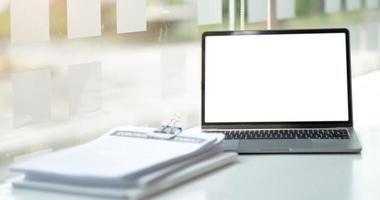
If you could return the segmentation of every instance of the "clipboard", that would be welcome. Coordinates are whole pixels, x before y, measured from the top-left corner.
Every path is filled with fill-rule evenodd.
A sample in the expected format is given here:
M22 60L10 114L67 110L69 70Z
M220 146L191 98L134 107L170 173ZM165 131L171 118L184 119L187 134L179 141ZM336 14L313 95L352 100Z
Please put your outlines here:
M181 127L177 126L175 126L178 122L179 120L176 118L172 118L169 123L165 125L163 125L159 128L156 130L152 132L147 132L146 134L148 137L162 139L167 139L167 140L175 138L177 135L181 133L183 129Z

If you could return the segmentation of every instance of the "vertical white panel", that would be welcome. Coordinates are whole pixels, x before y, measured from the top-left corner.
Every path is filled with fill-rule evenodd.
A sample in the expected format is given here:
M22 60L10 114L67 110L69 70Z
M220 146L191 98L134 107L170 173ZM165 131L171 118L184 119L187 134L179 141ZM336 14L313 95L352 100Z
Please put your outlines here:
M189 107L189 105L185 103L187 101L185 97L187 93L187 53L186 49L179 49L177 48L173 49L169 48L161 51L161 83L162 99L161 108L162 110L161 115L162 123L167 123L174 115L178 115L182 119L184 118L186 111ZM185 125L181 119L179 125Z
M60 64L50 67L51 74L55 75L51 77L51 119L54 121L62 121L69 120L69 108L68 104L67 85L67 65L63 64Z
M359 49L360 43L359 45L360 29L358 25L356 25L348 28L350 32L350 45L351 49L355 50Z
M229 0L229 30L235 30L236 12L235 14L235 11L236 7L235 0Z
M324 3L324 9L325 13L333 13L337 12L341 10L341 0L325 0Z
M162 92L163 96L167 96L176 95L184 92L186 88L186 51L182 50L174 49L166 49L161 51L161 74Z
M145 0L118 0L116 1L117 5L117 33L137 32L142 31L146 31L147 24L146 9L146 4Z
M100 0L67 0L67 5L68 37L71 38L79 38L84 37L97 36L101 35L101 5Z
M295 0L280 0L276 1L276 7L277 15L276 15L278 19L284 19L291 18L295 17Z
M215 24L222 23L222 0L197 0L198 4L197 3L198 17L198 25L202 25Z
M379 7L379 0L366 0L366 8L370 9L374 9Z
M28 124L43 122L50 120L51 113L50 104L50 84L51 80L50 75L50 71L47 69L43 69L39 70L34 70L12 74L13 109L13 121L14 127L19 127Z
M16 43L35 42L47 41L50 39L49 28L49 0L11 0L11 35L11 39L12 43Z
M255 22L261 22L266 20L267 18L267 0L248 0L247 4L248 8L248 21L252 23Z
M12 115L10 113L6 113L2 112L4 113L0 113L0 130L3 130L0 132L0 136L2 136L4 134L8 133L12 128Z
M0 83L0 91L1 95L0 102L0 137L5 134L9 133L9 131L13 128L12 122L13 124L12 117L12 101L11 97L12 91L12 86L11 82L6 79L2 77ZM1 64L0 65L0 74L5 74L4 63L3 63ZM0 55L3 49L0 48Z
M101 82L102 78L101 69L101 62L90 62L88 63L76 64L68 66L68 95L70 114L72 116L77 114L95 111L101 109L102 105L102 86Z
M346 9L349 11L359 10L361 7L361 0L346 0Z
M246 8L245 4L245 0L240 0L240 30L245 30L245 23L246 25L245 19L246 21L245 17L246 19L245 14Z
M372 22L367 25L367 49L371 51L376 51L378 49L379 41L379 27L377 23Z

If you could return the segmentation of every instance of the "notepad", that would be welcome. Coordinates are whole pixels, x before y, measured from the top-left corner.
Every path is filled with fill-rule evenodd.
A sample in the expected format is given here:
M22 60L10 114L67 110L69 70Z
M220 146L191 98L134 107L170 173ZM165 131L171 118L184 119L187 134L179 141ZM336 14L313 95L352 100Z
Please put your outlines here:
M13 181L13 186L17 188L57 192L99 197L131 199L145 199L166 190L179 185L195 177L201 176L211 171L222 167L232 163L237 159L237 154L233 152L227 152L229 153L224 153L211 157L196 164L188 166L177 173L171 174L160 180L160 182L149 187L144 188L138 187L134 187L130 188L126 187L95 187L72 185L58 183L44 182L32 180L26 180L21 177Z

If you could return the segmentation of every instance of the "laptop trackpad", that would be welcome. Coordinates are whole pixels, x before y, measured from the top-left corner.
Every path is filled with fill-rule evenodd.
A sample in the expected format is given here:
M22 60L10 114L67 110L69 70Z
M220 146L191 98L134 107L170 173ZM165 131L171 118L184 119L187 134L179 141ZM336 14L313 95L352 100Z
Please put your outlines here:
M239 150L245 151L249 151L251 150L259 152L276 152L276 151L280 152L284 152L293 150L298 149L308 149L312 148L312 141L307 139L303 140L283 140L279 139L279 140L272 139L270 140L241 140L239 146Z

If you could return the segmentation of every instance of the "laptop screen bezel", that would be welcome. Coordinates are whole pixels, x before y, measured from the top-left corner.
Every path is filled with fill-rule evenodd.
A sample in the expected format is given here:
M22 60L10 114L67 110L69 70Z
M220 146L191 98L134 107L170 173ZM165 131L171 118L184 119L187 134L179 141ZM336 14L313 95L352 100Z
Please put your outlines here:
M311 128L344 127L353 127L352 99L351 79L350 44L349 37L349 33L348 29L342 28L337 28L335 29L308 29L286 30L263 30L241 31L222 31L204 32L202 35L202 86L201 119L201 124L202 128L271 128ZM348 108L348 121L309 121L275 122L206 122L205 119L205 67L205 63L206 37L213 36L245 35L254 35L277 34L312 34L315 33L345 33L346 49L346 57L347 79Z

